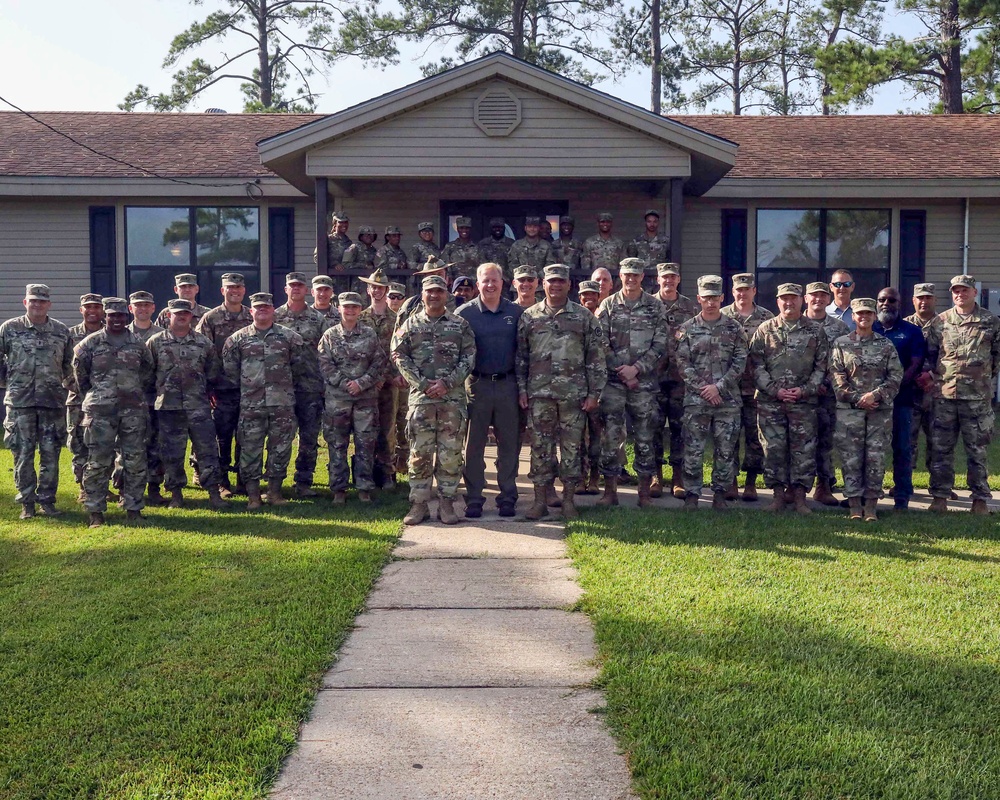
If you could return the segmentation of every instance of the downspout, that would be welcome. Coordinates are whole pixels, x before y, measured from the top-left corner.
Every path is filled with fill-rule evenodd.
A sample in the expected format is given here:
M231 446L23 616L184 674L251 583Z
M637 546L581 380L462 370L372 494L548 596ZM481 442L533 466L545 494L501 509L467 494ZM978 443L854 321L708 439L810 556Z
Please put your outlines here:
M963 275L968 275L969 232L970 210L970 202L967 196L964 201L964 234L962 252L962 261Z

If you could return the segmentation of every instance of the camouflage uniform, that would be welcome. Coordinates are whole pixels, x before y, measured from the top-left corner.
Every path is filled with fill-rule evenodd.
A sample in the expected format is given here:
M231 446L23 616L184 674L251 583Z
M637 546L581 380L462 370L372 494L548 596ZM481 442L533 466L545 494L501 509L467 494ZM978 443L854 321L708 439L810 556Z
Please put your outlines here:
M746 372L747 342L742 324L725 315L715 322L708 323L701 313L681 325L675 336L675 352L678 369L684 381L684 455L683 478L685 491L690 495L700 495L703 484L703 467L706 444L710 438L713 445L713 463L711 488L715 493L727 491L735 479L741 422L741 381ZM701 389L712 384L718 388L722 403L716 407L700 396Z
M836 445L840 454L844 479L844 495L849 498L878 499L882 494L886 452L891 452L892 407L902 379L903 371L896 349L890 340L876 333L864 339L855 331L837 338L833 343L830 357L829 370L837 402L836 425ZM861 396L873 391L879 402L878 408L870 410L857 408Z
M825 380L829 353L829 341L819 325L802 316L796 322L784 322L780 316L763 322L750 340L749 355L754 372L757 394L759 431L764 451L764 476L767 487L798 486L807 491L815 479L817 430L816 411L819 390ZM804 393L800 402L786 403L776 399L779 389L802 388Z
M677 365L674 353L677 332L682 324L693 318L700 311L697 303L689 297L679 294L673 301L663 300L662 295L657 295L664 308L667 336L667 347L660 375L660 390L657 397L660 406L657 421L657 434L654 439L655 463L659 469L664 463L664 437L669 435L669 463L677 479L682 475L684 456L683 423L685 390L683 378ZM669 433L664 431L665 426L669 426Z
M0 387L5 389L4 445L12 452L14 463L14 482L17 492L15 501L22 504L55 504L58 483L60 451L66 440L66 386L70 384L73 351L69 329L62 323L50 317L44 323L32 324L26 315L6 321L0 327ZM36 476L34 463L36 449L39 455L39 468Z
M913 398L911 433L911 457L910 462L912 466L916 468L920 431L924 433L926 445L925 452L925 467L929 474L931 466L931 432L933 416L933 392L925 392L915 383L912 388ZM915 312L904 320L920 327L926 340L927 328L937 319L937 315L926 321L922 320Z
M159 444L159 424L158 416L154 408L156 399L155 391L151 386L147 394L147 401L149 408L149 423L147 429L147 482L152 485L158 486L164 482L164 464L161 456ZM126 327L144 343L148 343L151 338L165 329L154 323L145 329L138 327L134 321ZM119 456L116 461L111 483L118 488L121 484L123 465Z
M330 324L330 326L337 324L341 321L341 315L339 309L332 304L325 309L320 309L314 305L309 307L323 316Z
M614 275L617 271L620 263L626 256L626 247L624 242L619 238L612 236L604 238L598 233L584 240L581 256L581 265L584 270L589 273L600 267L608 268Z
M559 475L564 483L578 483L581 476L580 450L586 416L580 405L587 398L599 400L608 378L606 346L600 324L591 312L573 301L568 301L561 309L551 309L545 301L526 309L519 320L516 368L519 394L527 394L529 423L532 432L530 480L537 487L551 484L557 475L556 444L560 451Z
M327 238L328 269L340 271L343 269L343 258L346 251L353 243L349 236L345 234L329 234ZM317 255L314 248L313 262L318 263Z
M303 377L304 341L295 331L277 324L264 331L260 331L252 324L232 334L226 342L222 356L226 377L232 383L241 387L241 401L237 437L241 449L239 467L243 482L259 482L263 475L263 455L266 439L268 452L266 470L268 481L281 482L286 476L296 429L296 396L294 388Z
M192 328L196 327L205 314L209 312L210 308L194 302L194 309L192 313ZM164 330L169 327L170 319L170 312L169 308L165 308L160 311L155 321L155 325L158 326L160 331ZM152 334L146 333L147 340ZM131 323L130 329L135 324Z
M402 248L386 243L377 250L375 262L375 268L387 271L401 271L409 269L409 262L406 253Z
M533 242L526 238L522 238L513 244L508 255L509 262L516 266L527 265L534 266L540 275L545 265L556 263L551 244L540 238ZM504 268L504 279L508 282L512 280L512 269Z
M455 498L461 477L467 416L465 381L475 363L475 337L467 322L450 311L433 319L422 308L399 326L392 337L391 356L393 362L410 386L407 434L410 441L409 481L411 503L425 503L431 498L432 480L436 477L439 493L443 498ZM430 398L424 392L432 380L444 380L450 389L442 398Z
M760 475L763 469L763 450L759 436L757 417L757 406L754 394L754 380L752 368L748 357L745 371L740 383L742 403L741 414L741 423L744 441L744 459L739 469L749 474ZM774 316L770 311L756 304L750 315L745 317L740 314L734 304L722 308L722 314L740 323L748 343L760 324ZM738 458L738 446L735 454Z
M392 382L399 373L390 361L386 360L383 366L383 374L379 377L376 395L378 421L377 426L377 442L374 460L381 473L382 480L387 480L394 476L393 457L395 448L394 389ZM387 307L383 315L376 315L370 306L362 311L358 322L373 329L384 352L388 355L391 345L393 332L396 327L396 314Z
M235 457L232 452L240 411L240 387L221 372L211 391L215 399L212 415L218 447L220 468L223 482L227 480L229 474L240 461L240 447L237 441ZM253 324L249 309L242 305L238 312L229 312L223 303L206 313L196 327L197 332L208 337L213 343L220 358L226 341L234 332Z
M512 267L528 262L519 262L510 256L510 252L516 243L509 237L505 236L498 240L490 236L481 240L478 244L479 253L483 263L493 262L497 264L502 268L505 280L510 280ZM475 277L475 270L470 274ZM452 259L444 259L448 262ZM458 273L452 277L457 277Z
M318 441L323 418L324 385L319 366L317 346L323 334L330 326L329 321L320 313L307 306L299 311L293 311L285 304L274 310L274 325L280 325L297 333L304 343L300 353L299 370L294 388L295 402L294 409L298 427L299 446L295 464L294 481L298 486L312 486L318 456Z
M596 315L607 345L607 382L600 396L600 409L604 427L601 439L601 473L606 476L616 477L620 475L619 448L627 438L626 415L632 420L635 448L635 471L640 476L651 476L655 470L654 440L657 431L659 370L667 347L667 329L663 305L658 299L643 292L635 302L627 300L623 290L611 295L602 302ZM635 365L639 369L637 389L628 389L616 373L618 367Z
M376 448L378 423L377 384L385 374L387 355L374 328L358 324L349 332L339 324L324 332L319 344L319 363L325 386L324 437L329 447L329 484L332 491L345 491L348 485L348 446L352 432L354 436L355 464L355 485L358 490L369 491L375 486L372 479L373 457ZM352 397L345 385L355 379L364 391Z
M217 381L221 370L221 360L214 343L205 335L192 331L180 339L168 330L151 337L147 345L152 357L155 380L155 408L159 421L159 448L165 471L165 487L170 491L181 490L188 484L185 466L186 446L189 436L196 459L200 484L204 487L216 487L223 481L209 392Z
M83 396L76 384L75 375L71 375L69 383L66 404L67 445L71 453L72 468L76 482L82 485L84 470L89 457L82 425L84 415L82 410ZM75 348L81 341L92 333L86 329L84 322L69 328L71 348Z
M433 242L430 243L421 240L410 246L409 263L415 266L424 264L427 260L429 256L441 257L441 249Z
M460 239L456 239L444 245L441 251L441 261L445 264L453 264L449 278L449 283L459 276L469 276L475 278L478 267L481 263L485 263L489 259L484 259L477 244L471 241L464 241Z
M147 481L146 445L148 418L147 392L153 379L152 355L141 340L126 329L120 337L112 337L104 329L88 336L75 347L73 366L76 382L83 397L83 414L84 440L89 452L83 478L83 487L86 497L85 506L88 511L102 513L106 510L108 485L114 468L116 443L121 455L123 467L122 501L126 511L140 511L144 506L143 496Z
M964 444L968 461L967 478L973 500L986 500L992 497L987 478L987 451L994 429L992 399L1000 369L1000 319L976 304L971 314L963 319L954 307L940 314L925 330L929 364L934 368L935 386L931 443L932 455L930 479L930 494L935 498L947 499L954 486L954 450L960 433Z
M647 270L654 267L659 263L669 261L670 249L670 238L658 232L651 238L645 233L641 234L630 241L626 246L626 256L641 258Z
M580 269L583 249L583 242L577 238L571 237L561 237L552 243L552 251L554 263L559 263L566 264L571 270L575 271Z
M358 241L351 244L344 252L341 263L345 269L374 269L375 264L379 257L380 250L362 241Z
M834 441L837 415L839 406L834 391L831 377L828 372L818 398L817 411L817 453L816 476L818 481L825 482L831 487L835 485L835 474L833 460ZM823 320L814 320L823 330L830 346L841 337L850 333L850 328L840 319L831 314L826 314ZM845 451L837 449L842 456Z
M423 304L422 295L418 293L407 298L396 314L395 327L397 329L411 316L418 311L423 310ZM451 313L454 313L458 305L455 296L449 293L446 300L446 310Z

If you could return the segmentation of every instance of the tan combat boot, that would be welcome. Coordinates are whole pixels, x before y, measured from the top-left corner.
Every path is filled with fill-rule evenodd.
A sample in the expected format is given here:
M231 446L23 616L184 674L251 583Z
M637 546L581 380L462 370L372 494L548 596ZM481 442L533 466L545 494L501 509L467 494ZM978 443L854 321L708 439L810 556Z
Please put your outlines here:
M765 510L777 513L783 512L786 504L785 493L785 486L780 484L776 484L772 487L773 493L773 498L771 502L766 508Z
M738 480L734 477L731 485L728 490L724 494L724 500L729 501L734 501L739 499L739 493ZM714 498L713 500L713 507L714 505Z
M829 480L824 479L818 479L813 495L814 500L826 506L839 506L839 502L832 493Z
M940 512L946 512L948 509L948 501L946 498L934 497L930 505L929 511L937 513Z
M566 519L575 519L580 516L575 506L575 497L574 499L576 484L572 481L566 481L564 486L562 501L562 516Z
M793 495L794 509L797 513L805 515L807 514L811 514L812 512L807 503L806 496L806 487L798 486L793 487Z
M147 489L147 504L151 506L160 506L168 504L167 498L161 493L161 485L157 483L149 483Z
M656 470L652 476L650 486L650 496L653 498L658 498L662 497L663 490L662 473L662 468Z
M589 471L588 479L580 493L587 495L595 495L599 493L600 470L599 465L592 465Z
M316 491L312 488L311 484L304 482L296 482L294 488L295 496L300 499L313 498L318 496Z
M91 512L89 515L89 528L97 528L103 526L105 523L105 518L103 512Z
M36 513L34 503L24 503L22 506L22 510L18 519L25 520L34 518Z
M678 468L674 468L672 471L671 482L671 492L674 498L683 500L687 498L687 493L683 486L683 479Z
M454 525L458 523L458 517L454 509L454 498L450 497L439 497L438 516L442 523L448 525Z
M712 506L714 511L728 511L729 509L728 501L730 493L721 491L716 491L713 496L713 502Z
M535 484L534 489L534 502L525 513L525 518L529 520L537 520L541 519L547 515L548 511L546 500L546 485Z
M604 495L598 500L596 505L603 507L619 506L619 501L617 493L617 485L618 481L617 477L605 476L605 486Z
M172 489L170 492L171 497L167 505L168 508L180 509L184 507L184 501L183 494L181 489Z
M547 484L545 488L545 499L547 506L557 508L561 507L562 503L555 489L554 481Z
M248 498L247 511L253 511L262 509L262 502L259 481L247 481L245 485L246 493Z
M210 507L214 510L219 511L225 509L227 505L221 494L221 486L216 486L208 489Z
M975 499L972 504L971 513L977 515L989 515L988 505L984 499Z
M758 496L756 486L757 473L748 471L746 475L746 480L742 497L743 502L755 502L758 500Z
M860 520L863 518L862 501L860 497L853 497L848 498L849 506L849 518L852 520Z
M638 508L645 508L652 505L651 488L651 476L646 475L644 476L639 476L638 495Z
M372 495L370 491L362 490L358 490L358 498L359 502L369 504L373 502Z
M877 498L865 498L863 507L864 521L869 522L877 521L878 517L876 512Z
M427 502L425 501L412 501L410 509L404 518L404 524L410 526L419 524L428 519L430 515Z
M334 492L332 500L332 504L336 506L342 506L346 504L346 491L341 490Z
M287 500L283 497L281 489L282 481L277 479L269 479L267 485L266 499L269 504L276 506L287 504Z

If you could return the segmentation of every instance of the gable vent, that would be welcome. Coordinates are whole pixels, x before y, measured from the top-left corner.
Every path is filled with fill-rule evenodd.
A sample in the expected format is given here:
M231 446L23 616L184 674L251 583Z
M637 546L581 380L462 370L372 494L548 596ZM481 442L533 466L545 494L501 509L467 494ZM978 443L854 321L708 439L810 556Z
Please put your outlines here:
M498 137L507 136L517 128L521 121L521 104L519 99L506 88L492 88L487 90L476 100L474 116L475 123L486 135Z

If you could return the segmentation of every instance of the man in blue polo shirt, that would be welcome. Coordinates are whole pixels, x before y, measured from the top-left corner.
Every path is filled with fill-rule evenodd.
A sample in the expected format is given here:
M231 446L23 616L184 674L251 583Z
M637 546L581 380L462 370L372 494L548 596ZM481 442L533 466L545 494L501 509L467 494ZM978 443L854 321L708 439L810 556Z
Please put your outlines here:
M456 312L468 322L474 333L476 344L476 359L473 371L468 381L468 435L464 476L467 491L465 517L481 518L484 503L485 473L485 450L491 425L497 440L497 473L499 492L497 506L500 516L514 516L517 497L516 479L520 447L518 388L514 370L518 323L524 308L502 297L503 285L503 269L495 263L486 263L479 266L477 273L479 296L461 305Z
M925 354L925 341L920 328L901 317L901 296L895 288L887 287L877 295L877 320L873 326L873 331L890 339L895 347L904 370L903 379L893 405L893 434L892 438L893 456L894 503L896 510L906 511L912 491L912 457L910 443L913 405L915 398L915 380L923 365Z

